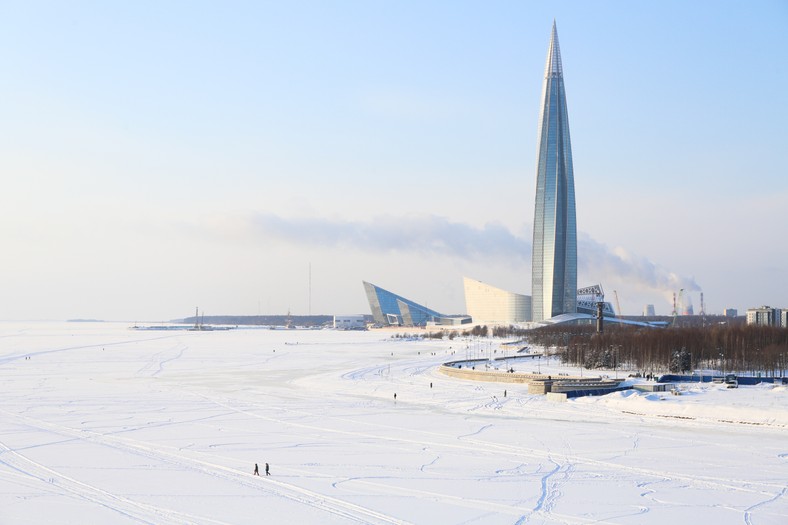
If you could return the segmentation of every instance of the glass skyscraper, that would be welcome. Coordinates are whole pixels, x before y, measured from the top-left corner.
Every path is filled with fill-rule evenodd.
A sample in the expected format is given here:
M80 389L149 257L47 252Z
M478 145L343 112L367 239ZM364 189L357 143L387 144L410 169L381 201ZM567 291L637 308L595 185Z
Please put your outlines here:
M572 159L566 100L560 52L556 26L554 21L546 63L538 137L536 196L535 203L532 263L532 311L533 321L540 321L564 313L575 313L577 305L577 248L576 213Z

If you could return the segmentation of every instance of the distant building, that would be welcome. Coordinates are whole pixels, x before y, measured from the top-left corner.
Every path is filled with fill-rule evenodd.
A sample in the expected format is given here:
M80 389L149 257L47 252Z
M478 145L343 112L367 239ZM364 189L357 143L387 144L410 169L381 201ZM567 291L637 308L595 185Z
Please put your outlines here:
M363 282L366 294L375 323L382 326L416 326L439 325L461 325L471 323L472 319L468 316L442 314L417 303L367 282Z
M475 324L500 325L514 324L532 321L532 297L525 295L519 294L494 287L478 280L464 277L465 298L467 311ZM604 297L604 292L600 284L576 289L576 312L591 315L596 315L598 302ZM611 302L603 302L603 316L611 318L617 317Z
M761 307L748 309L746 315L746 321L748 325L773 326L781 326L782 322L782 310L766 306Z
M576 290L576 312L596 316L597 312L597 304L604 296L604 292L601 283ZM603 302L603 308L602 312L603 316L611 318L616 317L616 313L611 303L607 302Z
M738 316L738 310L736 309L731 308L728 308L724 309L723 314L726 317L730 317L734 318Z
M784 328L788 328L788 309L783 309L781 310L780 319L781 321L780 326Z
M643 316L648 317L654 317L656 316L655 312L655 308L653 304L645 304L643 312Z
M465 300L467 312L477 324L505 325L526 322L531 319L531 297L503 290L474 279L464 277Z
M366 329L366 320L364 315L347 315L343 316L334 316L333 328L340 330L362 330Z

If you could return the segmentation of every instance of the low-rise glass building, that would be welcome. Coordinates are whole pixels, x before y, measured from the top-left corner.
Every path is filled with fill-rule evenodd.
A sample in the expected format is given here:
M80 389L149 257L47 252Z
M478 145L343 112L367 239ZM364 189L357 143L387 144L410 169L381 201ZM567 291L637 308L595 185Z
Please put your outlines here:
M471 323L472 319L468 316L442 314L370 283L364 281L363 283L374 321L379 325L386 326L462 325Z

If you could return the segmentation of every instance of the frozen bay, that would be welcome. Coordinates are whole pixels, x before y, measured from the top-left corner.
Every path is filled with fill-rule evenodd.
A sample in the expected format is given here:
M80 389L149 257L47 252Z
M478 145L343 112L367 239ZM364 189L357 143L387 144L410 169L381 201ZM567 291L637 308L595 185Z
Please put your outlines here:
M130 331L125 323L1 323L0 332L0 524L56 523L371 523L653 523L782 524L788 522L788 389L763 385L729 390L713 385L684 387L684 395L621 393L558 404L528 393L525 386L470 382L448 378L435 371L441 362L464 356L464 341L407 341L392 339L389 331L354 332L246 329L209 332ZM254 464L270 463L272 476L252 476ZM568 371L556 363L541 363L542 370Z

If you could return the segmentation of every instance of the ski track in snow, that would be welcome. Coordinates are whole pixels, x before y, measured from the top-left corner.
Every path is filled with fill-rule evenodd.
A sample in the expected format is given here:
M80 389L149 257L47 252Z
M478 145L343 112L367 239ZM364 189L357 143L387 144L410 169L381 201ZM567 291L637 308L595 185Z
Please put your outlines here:
M769 498L761 502L755 504L746 509L744 513L744 520L746 525L753 525L752 516L752 512L754 510L772 503L785 496L786 492L788 492L788 487L784 487L780 492Z
M266 492L274 494L359 523L405 524L404 521L367 508L290 484L268 478L263 481L253 478L247 473L221 465L156 448L138 441L84 430L80 431L34 419L27 416L19 416L29 425L42 430L71 437L175 465ZM115 495L65 476L30 460L0 443L0 462L40 479L45 479L35 469L45 472L65 490L134 518L149 523L223 523L203 517L194 517L178 512L137 502ZM25 468L17 465L24 462L35 468ZM5 456L6 452L19 459L15 461ZM9 417L15 415L4 411L0 411Z
M419 470L422 472L425 472L425 469L435 464L440 458L440 456L436 456L433 460L428 463L422 464Z
M479 435L480 434L486 430L493 427L495 425L491 424L487 424L485 425L484 425L476 431L469 434L468 434L457 436L457 439L461 440L467 438Z
M0 365L6 364L15 361L29 357L43 356L45 355L78 350L84 350L88 349L127 345L132 343L147 342L177 337L177 335L167 335L156 337L131 339L120 341L115 341L96 344L73 346L44 350L40 350L0 357Z
M352 476L329 484L348 493L345 497L367 496L374 502L376 496L414 498L472 510L476 513L470 522L482 522L493 516L509 515L517 523L545 520L569 524L620 523L622 519L649 513L655 505L676 506L674 501L660 501L653 486L663 484L675 491L681 482L687 487L714 490L726 494L761 495L764 499L745 508L724 507L742 516L746 525L758 525L752 514L783 499L787 490L784 483L675 472L657 463L621 462L624 457L654 445L620 422L633 422L633 417L601 404L590 404L575 412L542 404L525 395L487 401L454 410L480 411L466 416L468 423L490 421L494 410L519 406L538 414L541 421L582 421L630 440L631 445L615 451L572 451L571 440L542 441L538 448L500 439L499 423L481 423L471 433L443 432L437 424L421 430L320 412L314 405L315 393L304 394L297 378L284 381L293 388L284 393L266 390L264 403L204 388L200 393L192 386L173 382L156 385L177 395L195 396L224 410L204 417L151 422L103 432L77 428L26 415L29 406L14 412L0 408L3 418L63 438L14 450L0 442L0 462L14 470L0 475L20 479L26 487L38 484L42 492L65 493L90 501L126 517L146 523L224 523L114 494L31 460L23 450L75 440L147 458L275 496L358 523L406 523L392 515L269 477L261 479L224 464L227 458L191 449L194 442L178 448L131 438L127 434L139 430L240 415L260 419L278 427L309 430L303 434L319 446L325 434L343 435L361 446L401 445L403 450L437 451L429 462L426 457L412 467L423 473L438 471L429 467L450 463L449 452L493 462L511 461L516 467L494 469L495 474L532 481L540 490L524 499L511 498L508 502L455 495L450 491L396 486L404 480L387 476ZM554 512L564 484L570 481L579 466L608 474L613 472L639 479L640 498L651 505L623 505L618 516L585 516ZM346 388L339 391L347 399L357 397L359 402L344 405L351 409L358 405L376 411L384 402L368 393L404 385L422 385L425 378L442 382L452 381L435 372L435 365L445 358L430 356L423 350L417 360L399 354L389 363L361 367L354 370L307 376L304 381L368 382L366 393ZM143 377L169 377L171 368L167 365L181 358L189 346L179 343L157 352L144 354L148 360L136 373ZM51 349L0 358L0 366L29 355L41 355L173 338L179 334ZM405 407L437 413L451 410L423 398L409 406L408 395L414 395L403 388L398 401ZM499 384L473 385L479 399L490 398L489 392L498 392ZM677 447L685 445L682 435L659 436L664 443L673 440ZM233 445L233 441L220 441L202 446L211 449ZM284 352L259 358L258 363L284 358ZM504 415L499 421L524 422L523 418ZM719 447L734 446L708 438L707 443ZM311 446L309 441L288 445L292 448ZM638 416L639 420L654 424L654 417ZM337 479L333 476L310 473L313 477ZM530 463L550 470L528 469ZM788 452L775 455L784 462ZM280 397L289 403L271 403ZM594 421L595 415L604 413L600 421ZM295 467L281 471L299 472ZM58 406L68 408L71 401Z
M234 410L250 416L274 422L278 425L287 425L329 433L349 435L359 439L364 438L432 446L438 449L443 448L464 450L471 455L489 454L497 458L505 457L514 458L526 457L536 459L550 461L552 456L548 451L469 438L463 438L463 445L452 441L458 438L430 432L430 436L443 436L443 441L433 441L425 439L387 436L345 430L262 415L244 408L233 407L230 401L220 401L196 392L195 394L230 410ZM769 493L783 489L782 485L764 482L756 483L740 481L701 475L693 476L641 467L632 466L570 454L564 458L574 464L582 464L610 471L627 472L640 476L646 475L659 480L682 481L693 487L705 487L745 493ZM452 502L456 500L449 494L440 495L442 501ZM549 512L544 508L540 508L536 513L557 516L554 512ZM522 516L523 508L506 507ZM605 523L597 520L579 520L578 523L590 522ZM317 415L303 411L299 413L313 417ZM485 507L486 502L478 502L478 506ZM428 494L438 497L433 492ZM548 501L549 493L544 499ZM412 433L419 434L415 429ZM464 500L469 505L470 500ZM499 512L504 507L500 505ZM569 519L564 516L560 519Z
M137 375L147 375L154 377L162 372L165 364L178 359L182 356L188 347L181 343L170 349L159 352L152 355L150 361L144 366L137 371ZM174 355L173 353L177 351ZM155 371L150 371L155 369Z
M454 494L415 489L376 482L373 478L350 478L336 483L336 485L362 485L368 489L375 490L381 494L400 494L407 497L424 499L432 501L439 501L444 503L477 511L482 511L519 517L523 516L526 511L528 518L535 515L544 518L556 519L563 523L580 525L589 524L606 524L610 522L600 518L585 518L556 512L536 511L529 509L525 509L520 506L454 495Z
M545 460L549 460L550 454L546 445L544 449L537 449L477 439L471 437L494 424L490 424L467 436L450 436L440 433L413 429L409 431L416 435L443 439L445 441L431 441L421 438L405 438L336 429L331 427L301 423L288 419L266 416L249 410L269 408L255 403L242 402L247 408L232 407L233 400L227 399L223 400L197 392L192 393L229 410L237 411L252 417L268 420L280 425L288 425L326 432L350 435L360 438L366 438L405 443L415 443L468 450L477 455L481 450L490 453L494 450L496 455L505 454L515 457L526 457ZM700 487L711 487L750 493L781 490L784 486L767 482L755 483L747 482L747 486L757 486L753 488L743 487L744 481L698 475L678 475L674 472L643 467L623 465L619 463L569 454L565 457L575 463L590 465L616 471L626 471L639 475L647 475L659 479L668 479L684 481ZM302 410L279 409L280 411L299 414L311 418L317 418L319 414ZM468 445L446 442L460 438ZM339 418L328 418L352 422L357 426L359 422L354 420Z
M548 497L548 483L549 479L561 469L561 465L555 462L551 458L551 462L554 464L554 468L543 476L542 477L540 482L541 492L533 511L536 512L540 511L544 507L545 501Z
M200 516L195 516L153 505L134 501L130 499L110 493L97 487L77 480L53 469L40 464L9 448L4 443L0 442L0 462L19 472L70 493L77 497L96 503L132 519L151 524L188 524L203 523L224 524L225 522L216 521Z

